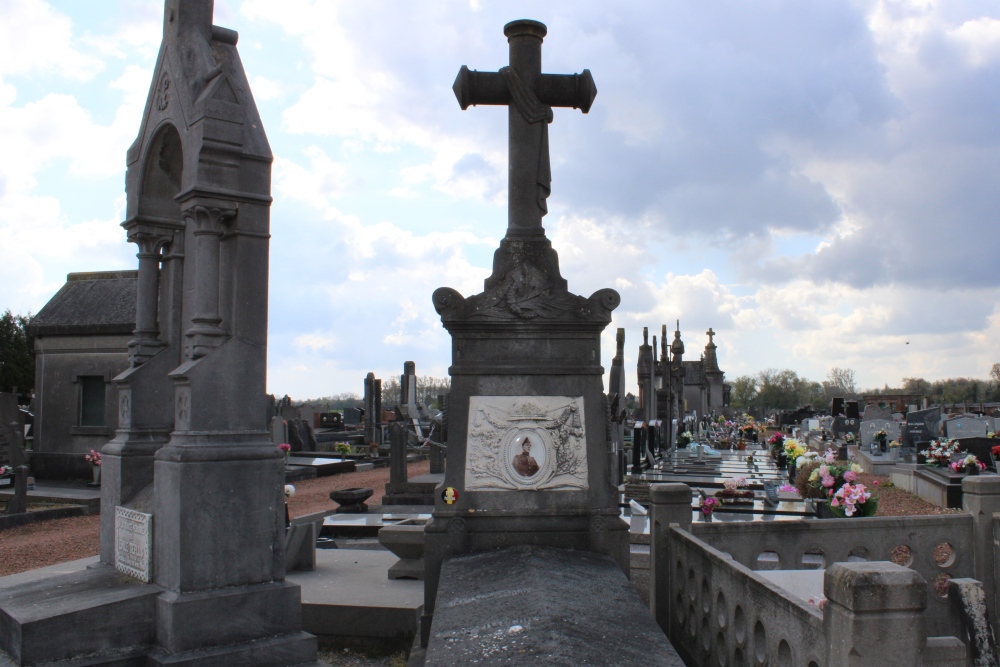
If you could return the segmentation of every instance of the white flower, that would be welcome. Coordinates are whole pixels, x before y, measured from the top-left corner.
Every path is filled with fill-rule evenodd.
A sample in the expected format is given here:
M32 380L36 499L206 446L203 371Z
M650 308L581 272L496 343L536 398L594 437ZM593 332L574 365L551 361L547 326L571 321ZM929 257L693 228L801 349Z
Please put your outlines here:
M286 498L290 498L295 495L296 490L294 486L287 483L284 487L284 494Z

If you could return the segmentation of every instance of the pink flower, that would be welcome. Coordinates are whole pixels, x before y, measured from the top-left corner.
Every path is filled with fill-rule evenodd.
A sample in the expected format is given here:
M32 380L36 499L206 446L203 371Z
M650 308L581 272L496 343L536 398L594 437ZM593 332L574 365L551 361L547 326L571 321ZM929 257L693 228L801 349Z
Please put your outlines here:
M291 445L287 443L282 443L278 445L278 449L283 452L290 452L291 448Z
M821 482L823 486L828 488L833 486L835 479L831 475L826 475L822 477Z
M847 470L843 475L846 482L857 482L857 473L851 470Z

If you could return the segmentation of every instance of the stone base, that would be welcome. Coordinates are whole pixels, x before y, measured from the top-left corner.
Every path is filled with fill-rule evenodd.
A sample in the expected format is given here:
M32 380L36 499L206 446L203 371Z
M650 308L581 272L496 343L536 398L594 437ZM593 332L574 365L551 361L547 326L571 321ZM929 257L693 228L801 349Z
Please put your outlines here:
M392 580L401 579L424 580L425 574L425 563L423 558L417 559L401 559L388 569L388 578Z
M299 587L286 581L180 594L153 584L143 584L102 563L90 569L11 587L0 592L0 649L8 654L16 665L36 665L68 659L67 666L113 665L119 667L154 665L238 665L247 667L300 664L316 661L316 638L301 631L301 609Z
M946 508L962 508L962 483L963 475L951 475L938 468L929 468L921 465L913 474L913 493L919 497L935 505Z
M883 476L889 476L898 464L902 464L902 460L898 458L890 458L889 453L879 456L872 456L870 452L860 447L856 451L856 456L859 464L865 473Z
M115 655L152 645L155 638L154 612L156 599L163 589L155 585L144 584L123 575L110 566L101 565L92 569L14 586L0 592L0 649L11 657L16 665L31 665L72 659L82 655L101 654ZM87 664L107 664L100 661Z

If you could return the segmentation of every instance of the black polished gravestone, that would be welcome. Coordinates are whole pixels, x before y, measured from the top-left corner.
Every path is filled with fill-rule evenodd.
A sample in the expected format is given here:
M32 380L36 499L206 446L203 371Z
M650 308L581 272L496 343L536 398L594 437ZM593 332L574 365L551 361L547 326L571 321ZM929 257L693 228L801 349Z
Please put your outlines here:
M848 433L850 433L856 436L860 432L861 419L850 417L840 416L834 418L831 427L831 432L835 438L841 438Z
M929 409L909 412L906 416L906 423L909 425L922 424L931 437L928 440L939 437L941 430L941 411L939 407L935 407Z
M602 289L587 297L572 294L560 273L558 257L541 224L550 190L548 125L553 119L553 106L589 110L597 92L590 73L562 75L541 73L541 45L548 29L537 21L517 20L503 27L509 46L509 64L496 72L478 72L462 67L452 87L463 110L472 105L507 105L509 156L508 224L482 293L465 297L454 289L442 287L433 293L433 303L452 339L451 390L448 419L448 460L443 487L448 491L437 495L433 520L426 528L426 578L422 641L427 642L443 562L452 556L524 544L606 554L623 572L629 572L629 525L620 519L613 446L608 436L608 401L604 393L600 338L621 298L615 290Z
M907 448L924 449L926 446L935 436L933 436L925 423L919 422L917 423L907 423L901 424L900 440L902 448Z
M844 416L850 418L858 419L860 421L861 417L859 403L858 401L846 401L844 405Z
M840 397L838 398L833 398L831 402L831 415L835 418L843 415L845 408L845 402L844 398Z

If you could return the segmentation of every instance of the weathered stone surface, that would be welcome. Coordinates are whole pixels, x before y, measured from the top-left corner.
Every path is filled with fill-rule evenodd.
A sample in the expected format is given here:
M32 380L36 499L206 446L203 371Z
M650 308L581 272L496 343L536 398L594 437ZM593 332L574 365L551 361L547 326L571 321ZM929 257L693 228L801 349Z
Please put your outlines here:
M963 578L953 578L948 581L947 589L953 612L960 618L968 636L969 655L972 667L992 667L999 664L994 634L988 618L989 614L983 584L973 579Z
M664 666L679 667L684 664L654 621L632 585L612 559L604 555L551 548L520 546L447 559L442 568L437 607L425 662L427 667L487 666L492 665Z
M869 404L865 406L862 416L862 421L869 421L879 419L892 420L892 410L888 407L883 407L873 404Z

